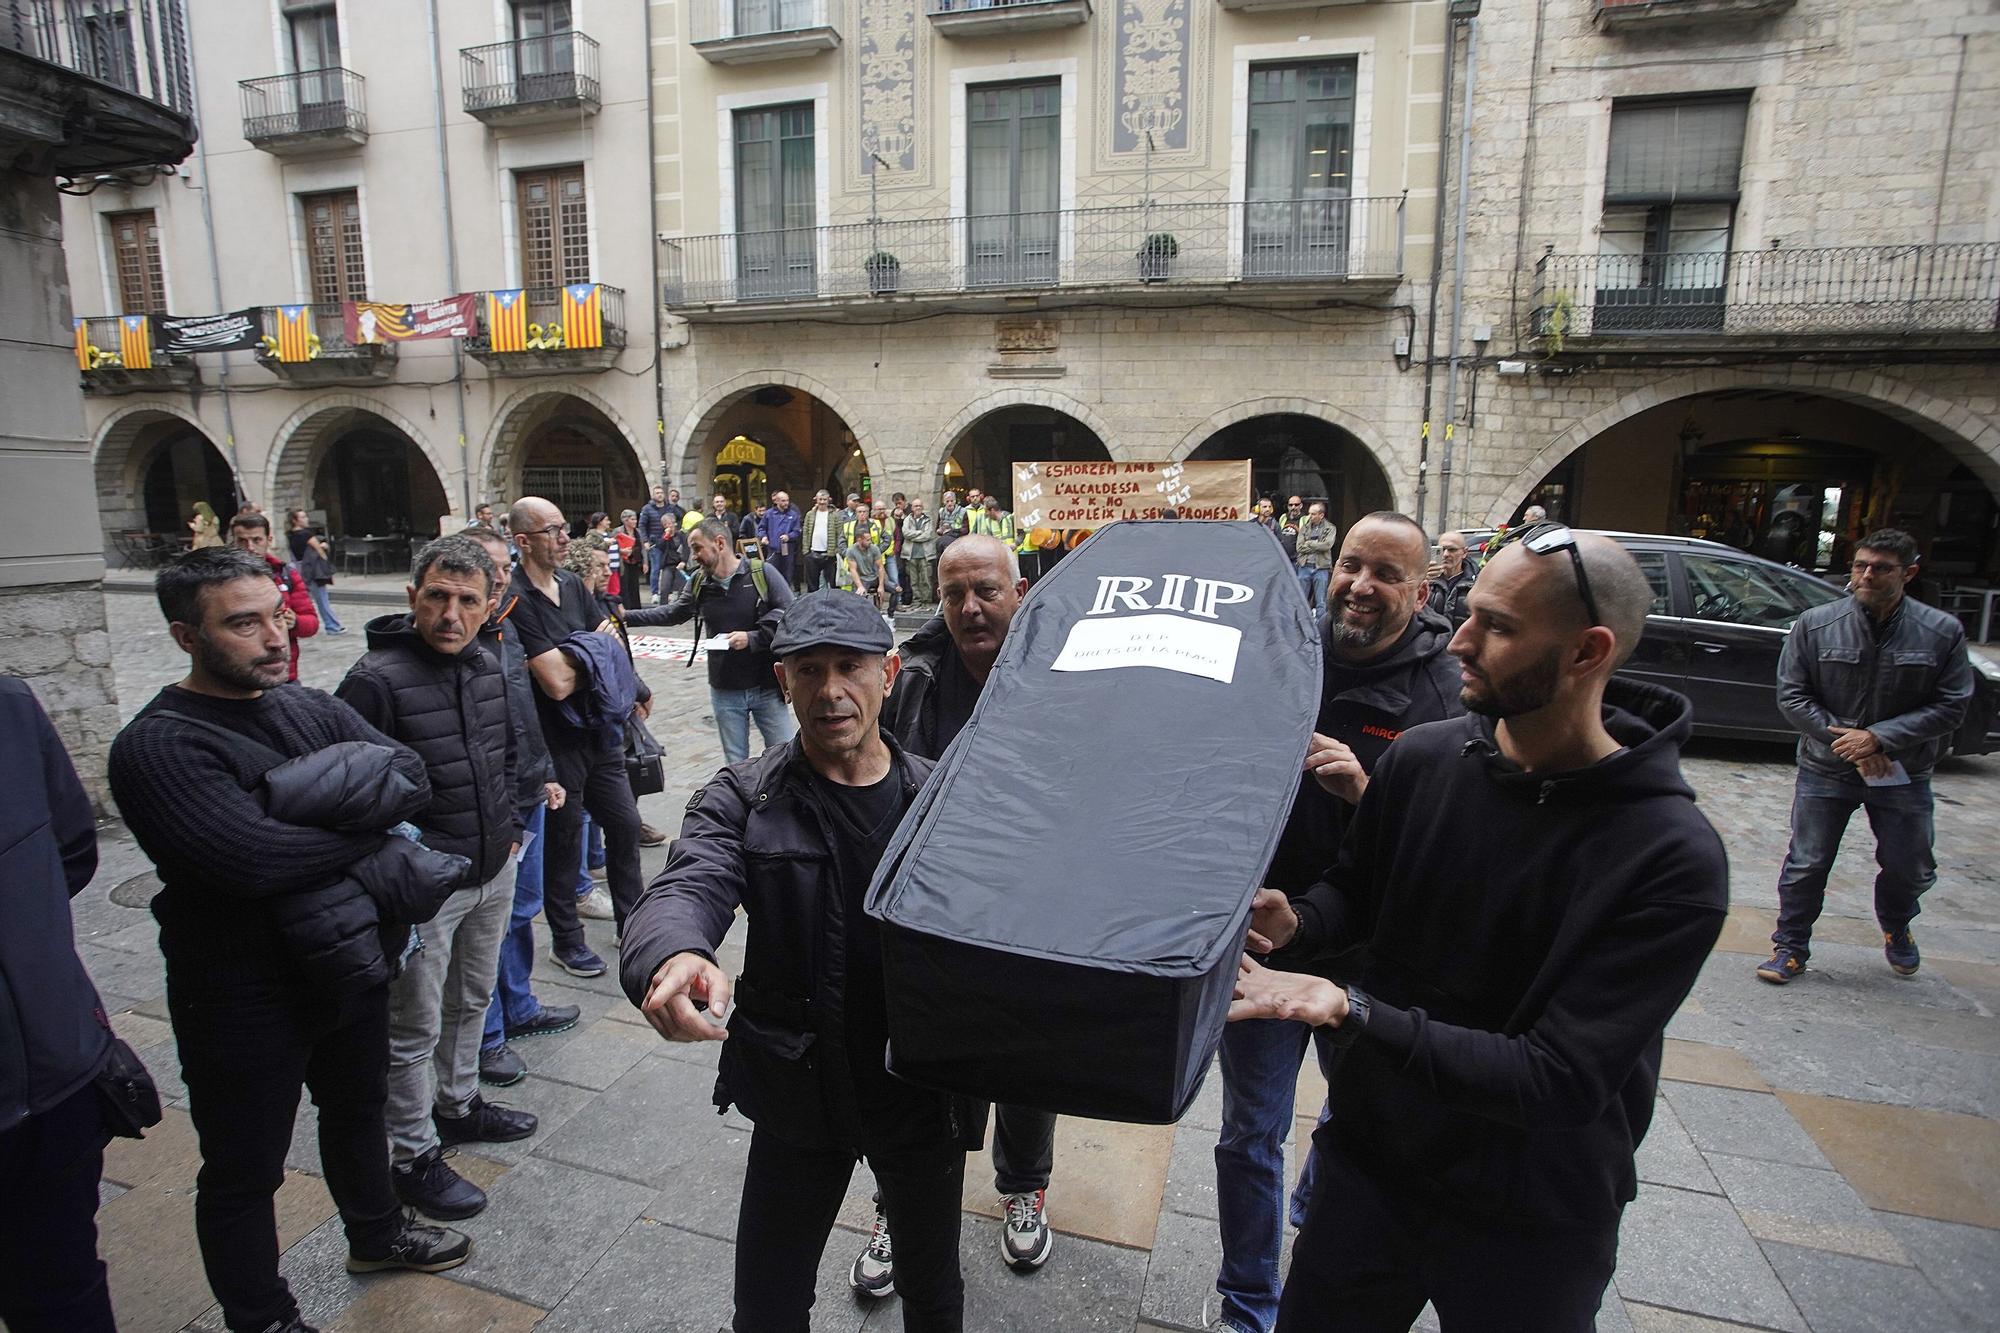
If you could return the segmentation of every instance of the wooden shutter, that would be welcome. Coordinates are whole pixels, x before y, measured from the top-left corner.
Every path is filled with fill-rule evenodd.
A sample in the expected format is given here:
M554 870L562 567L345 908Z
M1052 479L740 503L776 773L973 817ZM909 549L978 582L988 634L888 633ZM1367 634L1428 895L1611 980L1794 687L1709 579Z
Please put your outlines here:
M167 309L156 219L153 209L106 215L113 243L121 314L162 313Z
M358 196L354 190L301 196L312 301L318 305L367 300L364 254Z
M588 220L583 167L577 166L545 171L518 173L516 180L522 260L522 284L528 288L547 287L590 280Z

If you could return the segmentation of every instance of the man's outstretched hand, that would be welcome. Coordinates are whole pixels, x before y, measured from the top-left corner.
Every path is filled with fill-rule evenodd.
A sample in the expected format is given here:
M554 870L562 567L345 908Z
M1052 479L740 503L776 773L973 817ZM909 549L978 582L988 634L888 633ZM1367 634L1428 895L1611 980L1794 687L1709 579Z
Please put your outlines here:
M726 1039L725 1021L733 988L725 972L716 964L698 953L684 952L671 956L654 975L650 989L640 1007L648 1022L667 1040L683 1043ZM697 999L706 1003L706 1015L695 1007Z
M1267 888L1259 888L1253 898L1247 946L1252 953L1268 954L1287 945L1296 937L1299 920L1286 895L1280 891Z
M1339 1025L1349 1013L1346 991L1325 978L1264 968L1246 954L1241 961L1228 1017L1230 1021L1258 1018L1299 1020L1314 1026Z

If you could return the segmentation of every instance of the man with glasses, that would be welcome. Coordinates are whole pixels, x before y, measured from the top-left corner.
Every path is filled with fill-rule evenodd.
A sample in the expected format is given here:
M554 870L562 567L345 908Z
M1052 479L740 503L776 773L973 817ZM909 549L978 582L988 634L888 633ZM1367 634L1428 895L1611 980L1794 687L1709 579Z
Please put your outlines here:
M1665 1027L1692 985L1722 927L1728 901L1725 851L1679 772L1679 748L1691 730L1692 706L1674 691L1612 676L1637 647L1653 593L1633 559L1609 539L1544 524L1490 560L1470 595L1470 617L1452 638L1467 716L1407 730L1377 763L1332 868L1303 896L1257 892L1249 941L1292 972L1243 961L1230 1019L1293 1018L1334 1030L1329 1117L1313 1136L1318 1179L1295 1249L1278 1316L1279 1329L1408 1330L1428 1299L1446 1329L1589 1333L1613 1270L1621 1210L1636 1194L1634 1155L1653 1114Z
M1822 909L1827 879L1852 812L1865 806L1878 851L1874 903L1888 964L1901 977L1917 973L1921 957L1910 928L1922 895L1936 882L1930 773L1963 720L1974 686L1965 633L1956 618L1905 596L1918 570L1918 547L1909 533L1882 528L1859 541L1851 567L1850 598L1806 610L1790 630L1778 667L1778 705L1799 735L1791 841L1781 870L1773 956L1755 972L1765 982L1784 985L1807 969L1812 928Z

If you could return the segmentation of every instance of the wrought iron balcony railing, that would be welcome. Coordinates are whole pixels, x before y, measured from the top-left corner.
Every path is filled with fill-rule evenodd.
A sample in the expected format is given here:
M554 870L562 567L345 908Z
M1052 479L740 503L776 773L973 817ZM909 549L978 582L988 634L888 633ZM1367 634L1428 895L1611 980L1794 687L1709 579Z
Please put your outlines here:
M461 49L462 102L467 113L483 119L512 119L546 109L595 111L601 104L598 43L581 32L572 31Z
M1533 333L1543 339L1677 335L1830 335L1919 332L1995 333L2000 306L2000 243L1974 243L1763 250L1688 254L1592 255L1545 254L1537 265Z
M179 112L192 113L194 102L183 0L7 0L0 0L0 46L72 71Z
M476 356L560 352L594 352L624 348L626 339L622 288L601 284L587 284L595 289L600 330L594 334L565 326L567 315L564 299L565 286L527 288L522 294L524 309L520 322L520 345L516 347L506 331L494 329L493 305L487 292L476 293L475 312L476 333L468 340L468 351ZM584 294L582 307L572 300L567 309L587 312L590 297Z
M877 221L806 228L687 237L664 244L665 304L683 306L910 295L963 295L994 291L1151 285L1395 281L1402 277L1404 200L1399 197L1137 205L1001 215Z
M240 82L244 137L256 146L278 151L299 142L338 139L360 142L367 134L363 76L352 71L335 67Z

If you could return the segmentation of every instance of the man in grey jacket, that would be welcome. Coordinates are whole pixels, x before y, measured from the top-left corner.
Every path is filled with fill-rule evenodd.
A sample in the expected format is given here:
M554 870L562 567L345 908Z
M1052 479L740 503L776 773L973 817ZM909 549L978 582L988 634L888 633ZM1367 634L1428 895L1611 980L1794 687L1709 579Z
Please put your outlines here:
M1899 976L1914 975L1921 959L1910 928L1922 895L1936 881L1930 773L1963 719L1974 689L1964 630L1955 618L1905 596L1920 563L1915 539L1899 529L1880 529L1858 543L1851 567L1851 597L1805 611L1790 631L1778 668L1778 705L1800 736L1790 845L1777 884L1780 902L1772 957L1757 969L1758 978L1781 986L1804 972L1809 957L1811 930L1823 906L1826 883L1848 821L1856 808L1865 806L1877 841L1875 909L1888 963Z

